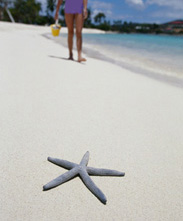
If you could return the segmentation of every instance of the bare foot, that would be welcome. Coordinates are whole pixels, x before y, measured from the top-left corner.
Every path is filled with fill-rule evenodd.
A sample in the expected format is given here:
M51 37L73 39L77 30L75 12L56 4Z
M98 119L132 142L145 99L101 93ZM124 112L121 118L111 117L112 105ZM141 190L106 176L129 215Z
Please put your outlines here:
M74 60L73 57L73 53L71 52L70 51L68 60Z
M74 60L73 57L74 56L71 56L67 59L70 60Z
M84 58L78 58L78 62L86 62L86 59Z

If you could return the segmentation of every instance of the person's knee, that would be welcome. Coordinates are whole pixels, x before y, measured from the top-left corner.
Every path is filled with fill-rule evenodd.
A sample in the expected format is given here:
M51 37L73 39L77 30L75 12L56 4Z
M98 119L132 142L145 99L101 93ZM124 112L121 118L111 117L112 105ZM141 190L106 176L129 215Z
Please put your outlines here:
M68 32L69 36L73 36L74 34L74 33L73 29L69 29Z
M76 30L76 34L77 38L81 38L82 34L81 30Z

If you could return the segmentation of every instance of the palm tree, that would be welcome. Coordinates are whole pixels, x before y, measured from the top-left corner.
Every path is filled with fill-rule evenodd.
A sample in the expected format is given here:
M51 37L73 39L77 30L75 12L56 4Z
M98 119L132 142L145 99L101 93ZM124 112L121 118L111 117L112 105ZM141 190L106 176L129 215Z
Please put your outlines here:
M6 11L8 16L12 23L13 22L14 23L15 22L13 17L9 9L8 10L9 5L11 8L11 6L13 2L14 1L8 0L0 0L0 20L4 20L4 11Z
M53 12L55 9L56 4L56 0L47 0L47 11L46 9L47 15L48 17L52 16Z
M39 15L39 13L41 9L41 3L40 3L35 0L15 0L14 5L13 9L12 7L11 10L12 14L17 22L32 24L34 24L36 23L36 19Z
M104 13L101 12L97 14L94 18L95 23L100 24L102 23L103 20L103 23L106 17Z

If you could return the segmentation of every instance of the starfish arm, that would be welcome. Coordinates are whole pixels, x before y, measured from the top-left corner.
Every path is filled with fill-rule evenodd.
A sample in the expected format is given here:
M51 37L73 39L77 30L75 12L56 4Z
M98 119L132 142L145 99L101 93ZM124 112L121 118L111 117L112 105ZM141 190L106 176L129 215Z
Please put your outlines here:
M125 173L124 172L116 171L117 170L102 169L90 167L85 168L87 169L87 173L90 175L101 176L125 176Z
M58 177L51 181L45 185L43 187L43 191L44 191L57 187L57 186L62 184L66 182L75 177L78 173L78 168L74 167L76 168L74 168L70 170Z
M79 172L81 178L86 186L103 204L106 204L107 200L105 196L102 191L98 188L89 176L86 171L87 170L81 170L80 173Z
M48 161L56 165L64 168L69 170L79 165L65 160L49 157L48 156Z
M89 159L89 151L87 151L83 157L80 163L80 165L87 166Z

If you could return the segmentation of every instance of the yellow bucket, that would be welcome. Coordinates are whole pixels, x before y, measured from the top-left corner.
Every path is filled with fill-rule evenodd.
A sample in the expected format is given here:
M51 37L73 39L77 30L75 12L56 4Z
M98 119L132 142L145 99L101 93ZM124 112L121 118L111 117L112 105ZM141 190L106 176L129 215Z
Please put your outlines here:
M51 27L52 35L55 36L59 36L60 31L61 27L62 26L57 24L56 26L56 24L52 24Z

